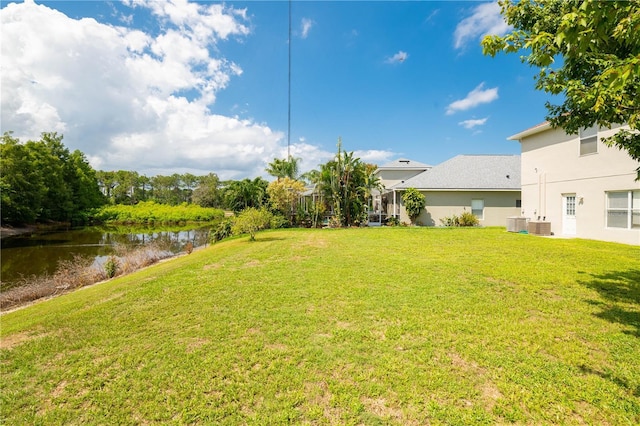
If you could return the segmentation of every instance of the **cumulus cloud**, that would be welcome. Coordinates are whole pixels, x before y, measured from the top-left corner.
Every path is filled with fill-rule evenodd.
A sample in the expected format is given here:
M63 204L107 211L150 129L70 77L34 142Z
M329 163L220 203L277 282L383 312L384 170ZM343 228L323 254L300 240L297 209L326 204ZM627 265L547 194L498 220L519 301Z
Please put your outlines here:
M384 150L354 150L354 156L361 159L363 162L368 163L376 164L380 165L389 162L392 158L397 156L398 154L395 152Z
M399 52L388 58L387 58L385 62L388 63L393 64L398 63L402 63L407 59L409 55L405 52L403 51L399 51Z
M69 148L83 151L94 167L103 170L126 169L148 174L183 172L203 174L214 171L227 180L262 174L265 163L278 155L283 145L283 133L249 120L215 114L210 109L218 92L225 89L235 77L242 73L241 67L221 55L215 45L219 40L249 35L246 10L218 4L189 3L185 0L129 0L124 4L134 8L147 8L161 23L158 34L98 22L94 19L73 19L56 10L29 0L22 3L11 3L0 10L2 45L1 70L1 132L12 130L22 140L37 139L42 131L56 131L64 134L64 143Z
M484 103L489 103L497 99L498 99L498 87L483 90L484 82L483 82L470 92L467 95L464 99L457 100L448 105L446 115L450 115L458 111L464 111Z
M471 129L477 126L480 126L485 124L488 119L488 117L481 119L471 119L462 121L458 123L458 124L467 129Z
M503 35L512 29L500 14L500 7L496 1L489 3L484 3L477 6L472 10L472 14L458 23L454 32L454 45L456 49L462 48L469 42L489 34Z
M308 18L303 18L301 22L301 27L300 34L301 38L306 39L308 35L314 24L313 20L312 20Z

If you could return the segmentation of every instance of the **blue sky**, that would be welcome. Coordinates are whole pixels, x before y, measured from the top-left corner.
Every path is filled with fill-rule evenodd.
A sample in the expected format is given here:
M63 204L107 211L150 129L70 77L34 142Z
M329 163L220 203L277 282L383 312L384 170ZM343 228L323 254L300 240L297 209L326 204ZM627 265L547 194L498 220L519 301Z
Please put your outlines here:
M58 131L69 148L83 150L94 167L103 170L132 169L148 175L191 172L200 175L215 171L225 180L264 175L265 165L275 157L283 158L287 151L288 71L288 3L283 1L211 2L128 0L123 2L79 1L2 2L2 132L11 131L22 140L37 138L42 131ZM481 55L480 38L486 33L503 33L509 29L500 18L497 5L485 2L345 2L293 1L292 6L291 73L291 151L308 171L335 154L337 139L365 161L381 164L401 156L434 165L460 154L519 154L519 145L505 138L544 120L547 94L533 90L535 70L520 62L518 55L500 55L494 58Z

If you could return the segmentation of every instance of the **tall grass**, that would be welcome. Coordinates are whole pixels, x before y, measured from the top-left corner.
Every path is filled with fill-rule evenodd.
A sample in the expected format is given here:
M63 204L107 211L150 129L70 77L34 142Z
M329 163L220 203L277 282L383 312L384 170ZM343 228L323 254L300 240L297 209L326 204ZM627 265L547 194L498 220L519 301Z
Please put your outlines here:
M209 222L224 219L224 211L219 209L201 207L197 205L184 203L180 205L174 206L163 204L158 204L152 201L142 202L135 205L121 205L105 206L95 211L91 216L97 221L105 223L132 224L169 224L185 222Z

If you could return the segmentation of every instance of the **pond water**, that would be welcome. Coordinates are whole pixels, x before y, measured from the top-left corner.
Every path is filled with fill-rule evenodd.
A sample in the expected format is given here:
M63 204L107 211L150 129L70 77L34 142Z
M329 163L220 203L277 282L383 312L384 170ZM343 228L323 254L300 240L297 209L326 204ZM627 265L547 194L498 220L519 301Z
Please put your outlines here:
M176 253L182 252L189 241L196 247L208 244L210 225L197 228L160 230L147 229L96 227L38 232L3 238L0 252L2 289L5 290L16 285L24 277L50 275L55 272L60 262L73 260L77 256L93 258L95 262L100 262L113 253L116 245L139 246L154 242L159 243L163 249Z

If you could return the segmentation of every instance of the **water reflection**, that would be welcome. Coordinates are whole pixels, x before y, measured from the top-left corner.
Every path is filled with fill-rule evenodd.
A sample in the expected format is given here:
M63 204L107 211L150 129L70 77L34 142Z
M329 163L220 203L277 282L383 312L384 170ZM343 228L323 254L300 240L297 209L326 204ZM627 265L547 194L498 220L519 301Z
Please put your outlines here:
M73 260L77 256L92 258L98 262L107 256L114 254L116 245L137 246L153 243L158 244L164 249L176 253L183 251L186 244L190 241L195 248L208 244L210 225L205 227L185 229L149 229L116 227L110 228L100 227L42 232L4 238L1 242L1 275L2 289L6 290L23 277L49 275L54 273L60 262Z

